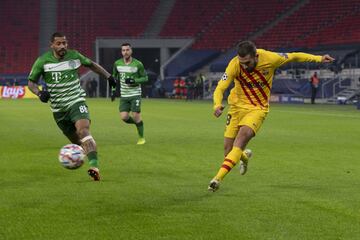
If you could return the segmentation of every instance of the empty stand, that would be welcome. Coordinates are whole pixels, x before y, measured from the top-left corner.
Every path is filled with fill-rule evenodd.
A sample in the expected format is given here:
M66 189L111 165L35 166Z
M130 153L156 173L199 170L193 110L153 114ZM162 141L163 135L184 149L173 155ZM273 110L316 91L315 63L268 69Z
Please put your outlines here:
M247 38L248 35L257 31L263 26L277 17L281 13L294 4L295 0L284 1L278 0L261 1L259 0L244 0L238 2L234 1L221 18L204 33L202 34L192 48L199 49L213 49L226 50L240 40Z
M149 0L145 1L137 0L133 0L130 2L113 0L104 2L102 1L76 0L64 0L58 2L58 30L63 32L68 36L70 43L70 47L74 48L88 56L93 56L93 46L94 42L97 37L111 37L115 38L126 37L139 37L144 31L151 16L160 0Z
M134 0L130 2L111 0L104 2L92 0L64 0L62 1L57 1L57 21L57 30L64 33L69 38L69 47L74 48L78 50L89 57L93 57L93 45L96 37L137 37L141 35L146 27L148 22L160 0L146 0L148 1ZM3 0L0 3L0 17L2 36L0 39L0 74L27 73L29 72L33 63L38 56L39 52L40 12L40 1L36 0L21 0L17 1Z
M209 50L224 51L232 47L240 40L246 39L283 14L298 2L298 0L243 0L239 1L227 0L177 0L159 36L175 38L191 37L197 39L192 47L196 50ZM114 0L103 1L87 0L63 0L57 2L57 30L65 33L69 40L69 47L76 49L89 57L93 57L94 43L97 37L126 38L141 37L161 0L132 0L131 2ZM258 47L270 49L305 47L311 48L323 45L356 44L360 43L360 1L350 0L310 0L292 14L282 19L276 25L265 32L254 40ZM0 39L0 74L10 74L29 73L32 64L38 55L39 48L40 16L40 0L0 0L0 17L2 37Z
M323 28L317 32L308 35L299 41L295 41L294 44L303 45L309 47L315 47L319 45L323 45L346 44L360 44L360 30L359 32L360 24L360 20L359 11L353 15L348 15L343 17L342 20L334 24L328 25Z
M177 0L169 17L160 34L160 36L165 37L193 37L202 31L227 5L231 1L227 0L198 1L188 0Z
M20 0L16 1L8 0L0 0L0 19L1 27L0 50L0 74L29 73L33 63L38 55L38 49L39 21L40 1L34 0Z
M352 37L358 38L358 29L359 17L358 10L360 6L360 1L344 0L345 1L332 0L314 0L307 3L296 12L283 20L274 27L255 40L258 46L270 49L296 47L313 47L320 44L332 44L348 42L353 42Z

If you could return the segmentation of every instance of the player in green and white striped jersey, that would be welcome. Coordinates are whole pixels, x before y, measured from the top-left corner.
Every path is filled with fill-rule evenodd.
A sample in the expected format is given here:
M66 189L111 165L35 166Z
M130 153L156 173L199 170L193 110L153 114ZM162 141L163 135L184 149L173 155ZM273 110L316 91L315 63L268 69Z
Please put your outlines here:
M121 119L126 123L136 125L139 138L137 144L141 145L145 144L144 131L144 126L143 122L141 118L141 84L148 81L148 77L145 71L142 63L138 60L132 57L132 48L129 43L125 43L121 45L121 50L123 58L115 61L113 69L113 75L117 79L119 79L120 85L120 89L121 93L119 110ZM114 90L112 96L112 101L114 98ZM132 112L132 116L129 115L130 110Z
M111 87L116 86L115 79L102 67L76 51L68 49L68 43L64 34L56 32L52 35L50 44L51 50L45 53L38 58L33 65L29 77L28 85L30 90L35 94L39 96L40 100L45 103L50 100L50 107L53 113L54 118L58 126L71 142L82 146L88 156L90 167L88 174L96 181L100 180L96 144L89 131L90 125L90 119L88 109L85 100L85 91L81 88L79 80L78 70L81 65L89 68L93 71L107 79ZM38 83L41 76L46 84L46 89L40 90Z

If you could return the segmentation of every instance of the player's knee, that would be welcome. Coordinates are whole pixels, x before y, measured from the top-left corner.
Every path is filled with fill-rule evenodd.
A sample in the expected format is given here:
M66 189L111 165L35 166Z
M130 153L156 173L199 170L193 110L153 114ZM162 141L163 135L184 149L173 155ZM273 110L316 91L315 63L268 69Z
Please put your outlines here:
M122 118L121 117L122 121L126 122L130 119L128 118L124 118L126 117Z
M134 118L135 124L142 124L142 122L141 118Z
M77 129L77 134L80 139L81 139L89 135L90 135L89 130L89 128L88 127L85 127Z
M247 139L250 139L255 136L255 135L254 131L250 129L251 130L246 131L246 133L245 134Z
M244 126L240 128L240 135L247 139L250 139L255 136L255 134L254 130L249 127L245 126Z
M120 116L122 121L127 122L129 119L129 115L122 114L121 116Z

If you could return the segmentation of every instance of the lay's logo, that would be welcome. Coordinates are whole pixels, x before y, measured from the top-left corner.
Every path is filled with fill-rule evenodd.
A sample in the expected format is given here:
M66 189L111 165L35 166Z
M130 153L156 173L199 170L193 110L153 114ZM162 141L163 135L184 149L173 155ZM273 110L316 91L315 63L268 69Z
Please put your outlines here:
M11 98L15 99L18 98L22 98L25 94L25 88L23 86L19 86L11 87L3 86L1 89L1 97L4 98Z

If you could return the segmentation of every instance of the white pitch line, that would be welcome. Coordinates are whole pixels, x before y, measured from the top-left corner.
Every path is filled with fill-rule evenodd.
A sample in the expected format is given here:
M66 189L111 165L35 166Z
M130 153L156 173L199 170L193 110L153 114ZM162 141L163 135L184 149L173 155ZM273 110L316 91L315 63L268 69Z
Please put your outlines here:
M321 116L329 116L333 117L348 118L356 118L360 119L360 112L359 110L359 115L350 115L344 114L346 115L331 113L313 112L297 111L279 110L274 110L270 112L272 112L277 111L275 112L280 112L296 114L312 115Z

